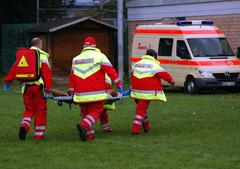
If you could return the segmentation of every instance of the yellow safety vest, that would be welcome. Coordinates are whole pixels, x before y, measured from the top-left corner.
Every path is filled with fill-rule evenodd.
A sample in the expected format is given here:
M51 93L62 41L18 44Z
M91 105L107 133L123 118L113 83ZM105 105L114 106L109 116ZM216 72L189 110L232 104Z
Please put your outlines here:
M136 78L141 79L155 76L156 73L165 71L162 67L161 69L160 63L155 59L151 56L146 55L142 56L142 58L143 59L134 64L132 68L133 76L138 77ZM131 89L131 97L135 99L148 100L152 100L165 101L163 102L167 101L164 93L163 90L159 91L160 90L145 90ZM144 79L143 82L144 84Z
M104 108L108 110L115 110L116 108L115 103L110 104L107 102L105 103L104 104Z
M49 55L48 53L36 47L32 46L31 49L38 50L40 54L40 60L39 65L40 63L39 67L41 70L42 64L42 63L46 63L50 68L49 60L48 62ZM22 85L22 93L24 93L25 89L25 85L29 85L27 84L33 85L31 84L42 85L40 84L44 85L44 82L41 76L37 81L29 82L24 82Z
M105 77L105 83L109 83L107 84L112 85L112 81L110 77L106 74Z
M116 108L115 103L110 104L107 100L104 104L104 108L108 110L115 110ZM108 75L106 73L105 78L105 83L109 83L107 84L112 85L112 81Z
M107 58L99 49L91 47L87 47L85 48L84 48L80 55L76 56L73 60L72 62L72 66L73 74L83 79L85 79L92 75L101 69L101 65L112 65ZM99 90L101 91L81 92L79 93L75 92L74 95L74 102L89 102L94 101L107 100L108 99L107 95L106 90Z

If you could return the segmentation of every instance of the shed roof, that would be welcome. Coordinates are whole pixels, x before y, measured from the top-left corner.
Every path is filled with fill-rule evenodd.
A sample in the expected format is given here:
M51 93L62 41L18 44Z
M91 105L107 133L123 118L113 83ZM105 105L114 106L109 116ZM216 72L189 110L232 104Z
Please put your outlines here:
M49 21L38 25L32 28L26 30L26 32L39 33L48 33L57 31L62 29L79 23L82 22L89 20L101 25L108 27L112 29L117 30L117 27L114 26L109 24L95 19L91 17L75 17L71 18L62 18L54 20Z

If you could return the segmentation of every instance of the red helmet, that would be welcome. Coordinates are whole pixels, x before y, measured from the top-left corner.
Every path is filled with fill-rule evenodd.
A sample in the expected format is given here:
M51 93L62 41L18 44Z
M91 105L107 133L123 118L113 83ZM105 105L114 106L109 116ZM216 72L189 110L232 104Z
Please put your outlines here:
M96 45L96 40L92 37L90 36L86 38L84 42L84 45Z

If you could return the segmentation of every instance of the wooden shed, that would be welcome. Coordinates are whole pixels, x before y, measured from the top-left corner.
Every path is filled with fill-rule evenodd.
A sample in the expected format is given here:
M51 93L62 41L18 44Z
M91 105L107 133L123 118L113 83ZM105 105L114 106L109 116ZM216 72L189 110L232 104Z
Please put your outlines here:
M117 28L111 25L101 21L95 19L90 17L79 18L78 16L74 18L66 18L58 19L46 22L27 30L30 39L33 37L37 36L43 39L43 49L47 51L50 55L50 59L52 66L53 72L55 76L64 72L69 73L71 69L71 64L73 57L77 56L82 51L83 47L83 41L87 36L91 36L95 37L97 43L97 47L107 56L113 65L116 65L117 59L115 56L117 56L117 35L116 37Z

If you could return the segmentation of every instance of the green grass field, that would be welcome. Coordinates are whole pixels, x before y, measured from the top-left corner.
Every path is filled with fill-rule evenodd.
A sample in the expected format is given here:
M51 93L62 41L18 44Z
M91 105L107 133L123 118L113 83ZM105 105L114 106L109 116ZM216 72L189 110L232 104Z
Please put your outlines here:
M112 133L101 133L99 122L95 125L96 139L90 142L81 142L76 129L76 124L80 119L78 106L72 106L72 110L68 110L68 105L64 105L60 108L53 101L49 101L49 111L47 133L48 140L37 142L33 140L33 129L29 134L26 141L24 142L18 140L18 127L23 109L22 97L20 93L20 87L13 86L8 94L1 91L0 100L0 169L18 169L22 168L35 169L133 169L240 169L240 94L211 94L189 95L181 93L167 93L168 102L164 104L155 102L152 102L148 113L151 127L148 134L143 133L139 136L131 136L130 130L135 111L135 105L134 101L130 99L126 99L121 103L117 102L117 110L110 113L110 123L114 130Z

